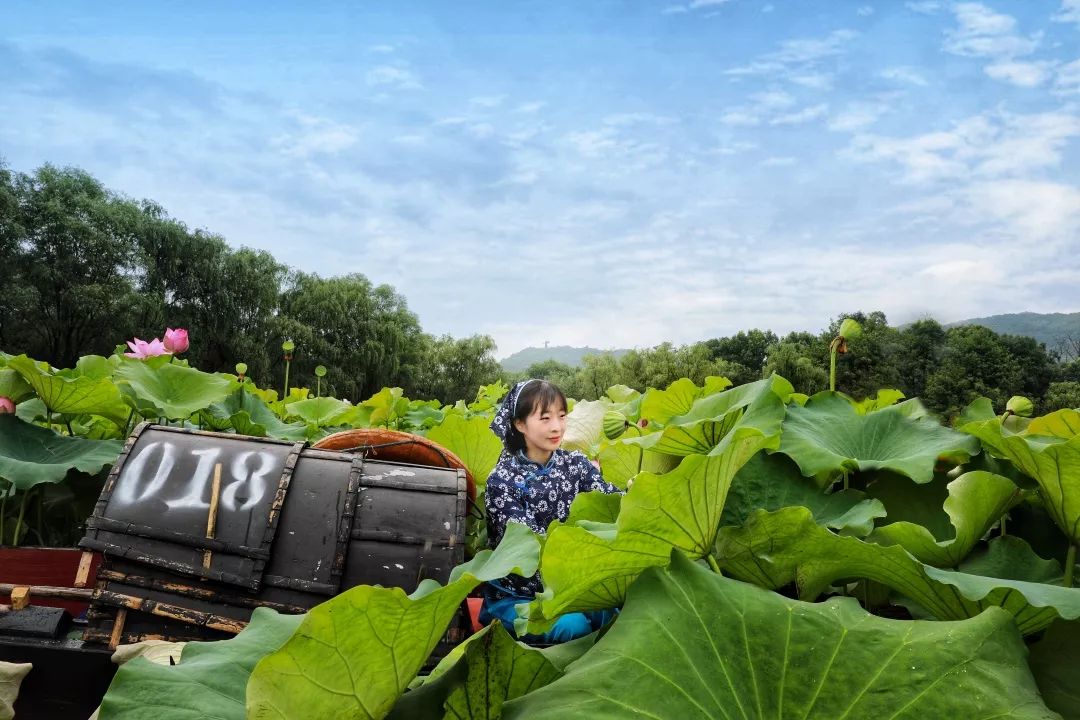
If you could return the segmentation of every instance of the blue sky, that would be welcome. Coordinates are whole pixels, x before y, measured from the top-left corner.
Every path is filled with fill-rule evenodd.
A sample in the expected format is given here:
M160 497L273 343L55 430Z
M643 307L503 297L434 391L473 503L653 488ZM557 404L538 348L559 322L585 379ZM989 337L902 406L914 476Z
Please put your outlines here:
M514 2L100 3L6 0L0 31L0 154L14 170L29 171L43 163L80 166L128 196L152 198L189 225L221 233L232 245L264 248L289 265L326 276L357 271L402 293L428 333L492 334L502 356L542 342L610 348L691 342L754 327L818 330L841 311L882 309L895 324L929 315L945 321L1005 312L1080 311L1080 0L985 2L658 0Z

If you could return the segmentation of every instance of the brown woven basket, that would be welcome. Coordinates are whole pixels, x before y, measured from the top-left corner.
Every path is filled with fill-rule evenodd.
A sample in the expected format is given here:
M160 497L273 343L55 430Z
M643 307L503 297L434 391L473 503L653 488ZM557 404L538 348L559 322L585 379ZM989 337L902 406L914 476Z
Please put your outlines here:
M475 502L475 483L473 477L464 463L452 452L438 444L424 437L408 433L381 428L357 428L332 434L314 443L313 448L330 450L364 452L370 458L389 461L436 467L460 468L465 472L469 499Z

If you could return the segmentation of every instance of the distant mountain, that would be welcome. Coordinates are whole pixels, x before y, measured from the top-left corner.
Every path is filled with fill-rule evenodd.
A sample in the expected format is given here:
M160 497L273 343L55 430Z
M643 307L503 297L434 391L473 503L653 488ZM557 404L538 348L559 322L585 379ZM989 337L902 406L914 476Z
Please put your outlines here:
M544 348L529 347L515 353L501 361L502 367L509 372L520 372L525 370L533 364L549 360L554 360L572 367L579 367L586 355L610 353L617 358L626 353L627 349L610 350L610 351L587 347L552 346Z
M1080 338L1080 312L1072 313L1050 313L1046 314L1023 312L1024 313L1005 314L965 320L947 324L946 327L953 327L963 325L982 325L1000 334L1027 335L1046 345L1048 349L1053 349L1062 338Z

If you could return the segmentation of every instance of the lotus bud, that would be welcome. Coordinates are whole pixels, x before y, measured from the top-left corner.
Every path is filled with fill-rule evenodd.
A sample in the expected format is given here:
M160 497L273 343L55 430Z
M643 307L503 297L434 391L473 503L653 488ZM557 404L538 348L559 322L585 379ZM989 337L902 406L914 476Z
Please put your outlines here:
M1034 411L1034 406L1031 400L1025 397L1017 395L1010 398L1006 405L1006 411L1012 414L1022 417L1031 417Z
M855 320L851 318L845 318L842 323L839 330L838 335L846 339L851 339L858 338L861 334L862 329L859 323Z
M628 426L627 418L621 413L610 409L603 414L602 425L604 436L609 440L615 440L623 434Z
M164 337L164 346L167 351L175 355L180 354L188 350L189 346L188 330L181 328L167 328Z
M4 396L0 396L0 414L14 414L16 410L14 401L9 398Z

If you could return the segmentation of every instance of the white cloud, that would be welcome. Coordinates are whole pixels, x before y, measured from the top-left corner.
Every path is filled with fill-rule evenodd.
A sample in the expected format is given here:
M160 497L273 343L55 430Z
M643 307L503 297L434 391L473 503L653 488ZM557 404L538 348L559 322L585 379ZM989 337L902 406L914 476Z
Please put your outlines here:
M761 124L761 119L759 115L749 111L737 109L723 113L718 120L724 125L748 127L756 126Z
M395 52L395 48L393 45L385 44L379 44L368 47L368 52L375 54L390 54Z
M881 77L887 79L919 86L926 86L928 81L917 71L913 68L904 66L897 66L884 69L880 73Z
M382 65L373 68L366 73L366 81L369 86L386 86L406 90L422 89L423 86L415 74L407 69L390 65Z
M821 83L825 73L815 72L814 68L826 59L838 56L846 52L846 45L858 35L853 30L839 29L822 38L797 38L782 42L777 50L763 54L748 64L731 68L725 71L726 75L738 77L743 76L775 75L789 80L796 77L813 78L816 83Z
M828 111L828 104L817 104L792 113L783 114L775 117L770 120L770 125L790 125L807 123L820 118L826 115Z
M730 156L750 151L756 149L758 145L752 142L741 141L725 145L718 146L708 151L711 154L723 156Z
M1080 59L1058 67L1054 83L1054 91L1059 94L1064 95L1069 95L1080 94Z
M866 17L872 15L874 12L874 8L871 6L865 5L857 8L856 10L856 14L861 17Z
M678 14L690 12L701 9L711 8L715 8L731 1L729 0L692 0L689 3L677 5L670 5L664 8L662 12L666 14Z
M360 137L355 128L326 119L298 114L296 118L298 127L295 131L278 136L270 141L286 155L299 158L308 158L314 155L338 153L355 145Z
M905 5L908 9L921 14L932 14L938 12L942 7L942 3L932 0L923 0L921 1L916 1L906 2Z
M951 130L932 132L905 138L894 138L872 135L855 136L848 150L852 157L862 160L894 162L903 169L905 182L914 183L994 177L1021 177L1029 173L1059 165L1064 150L1072 138L1080 137L1080 117L1062 112L1016 115L999 113L975 116L954 125Z
M761 162L761 165L765 167L787 167L797 164L797 159L789 156L774 156L766 159Z
M506 97L505 95L496 95L494 96L479 96L470 98L469 103L472 105L483 108L494 108L499 106L505 101Z
M1072 23L1077 24L1080 28L1080 0L1061 0L1061 8L1053 15L1051 19L1057 22L1066 23Z
M957 28L946 31L945 50L956 55L972 57L1009 58L1031 54L1039 45L1039 36L1025 38L1016 33L1016 20L1011 16L996 12L985 5L977 2L963 2L955 4L952 9L958 24Z
M542 101L532 101L519 104L513 111L517 113L528 114L532 114L537 112L545 107L546 103Z
M984 69L987 75L993 79L1005 81L1021 87L1035 87L1043 84L1050 77L1054 64L1050 62L1038 62L1007 61L988 65Z
M829 129L835 131L849 132L859 130L875 123L888 109L886 105L879 103L856 102L850 104L842 111L836 114L829 123Z

